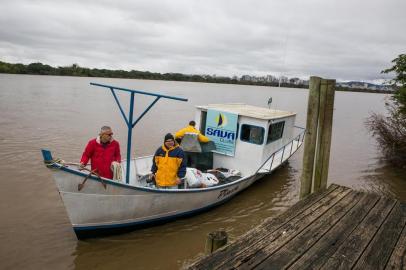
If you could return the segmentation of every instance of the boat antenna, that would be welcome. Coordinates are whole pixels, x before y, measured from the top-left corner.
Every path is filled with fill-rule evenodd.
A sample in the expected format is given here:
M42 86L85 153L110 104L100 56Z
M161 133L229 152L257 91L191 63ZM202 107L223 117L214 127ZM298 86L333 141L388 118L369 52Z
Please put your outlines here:
M176 100L183 101L188 101L188 99L178 97L163 95L160 94L136 90L107 85L95 83L90 83L90 85L102 87L110 89L113 96L118 106L126 124L128 128L127 146L126 175L126 183L129 184L130 168L131 154L131 150L132 130L135 126L141 119L155 104L159 99L163 98ZM134 98L135 94L139 94L143 95L154 96L155 100L145 109L135 121L133 121L134 103ZM129 108L128 119L117 97L116 92L117 90L126 92L130 93L130 104Z
M268 100L268 106L270 110L271 108L272 98L271 96Z

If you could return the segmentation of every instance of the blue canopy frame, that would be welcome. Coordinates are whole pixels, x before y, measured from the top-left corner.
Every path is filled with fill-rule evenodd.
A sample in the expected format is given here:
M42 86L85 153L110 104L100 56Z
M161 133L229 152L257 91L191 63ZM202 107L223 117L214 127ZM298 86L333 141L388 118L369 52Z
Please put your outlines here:
M188 101L188 99L177 97L147 92L118 87L114 86L101 84L97 83L90 83L90 85L102 87L110 89L113 96L117 104L126 124L128 128L127 145L127 149L126 172L127 170L126 177L126 183L129 184L130 169L131 151L132 130L135 126L150 109L156 104L159 99L163 98L176 100L183 101ZM140 115L133 123L134 101L135 94L139 94L153 96L156 98ZM130 104L129 108L128 119L118 99L116 94L116 90L128 92L130 93Z

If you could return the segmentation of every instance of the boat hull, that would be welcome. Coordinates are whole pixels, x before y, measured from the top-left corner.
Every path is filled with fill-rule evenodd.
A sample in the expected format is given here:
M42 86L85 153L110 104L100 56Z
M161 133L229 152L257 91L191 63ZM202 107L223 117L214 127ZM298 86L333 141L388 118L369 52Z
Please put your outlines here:
M229 183L206 188L184 189L157 189L153 187L148 187L145 183L137 182L129 184L108 179L102 179L92 175L90 176L74 167L61 163L53 163L46 165L53 170L54 179L72 225L76 235L80 239L102 235L120 233L143 227L164 223L178 218L193 215L208 210L225 202L248 187L263 176L269 174L289 159L299 148L303 142L299 136L271 155L261 166L258 170L249 175ZM53 160L50 152L43 150L44 160Z
M200 189L183 189L171 190L136 187L109 180L103 180L107 187L104 187L99 179L93 177L87 180L82 190L78 192L78 186L83 180L86 175L66 167L61 167L54 171L54 177L61 197L66 209L74 230L78 238L92 237L101 235L119 233L135 229L167 222L177 218L189 216L208 210L225 202L263 176L263 174L252 175L222 186Z

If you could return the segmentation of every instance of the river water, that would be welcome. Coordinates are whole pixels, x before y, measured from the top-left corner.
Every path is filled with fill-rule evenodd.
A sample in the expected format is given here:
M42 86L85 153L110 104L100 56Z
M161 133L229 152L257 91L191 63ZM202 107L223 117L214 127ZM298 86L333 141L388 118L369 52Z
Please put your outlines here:
M88 84L94 82L109 84L188 98L188 102L161 100L140 122L134 130L133 155L140 156L151 154L162 142L164 134L175 131L194 118L194 106L209 103L242 102L266 107L269 96L273 98L272 108L297 111L296 125L305 126L308 90L300 89L231 85L120 79L65 77L47 76L11 75L0 74L0 216L0 269L178 269L203 253L207 233L221 228L227 230L231 241L255 226L268 217L277 215L298 201L299 180L301 171L302 149L284 166L223 205L201 215L122 235L81 241L76 239L50 173L43 165L40 148L51 149L55 157L77 162L87 141L96 136L100 127L104 125L112 125L116 140L120 140L123 158L125 154L127 130L120 113L109 91ZM370 137L364 125L365 120L372 111L385 113L384 103L388 96L381 94L336 92L329 179L329 183L335 183L359 190L365 190L406 200L406 177L404 172L391 168L381 158L374 139ZM135 114L152 101L150 97L137 97ZM118 97L125 102L129 97L123 94Z

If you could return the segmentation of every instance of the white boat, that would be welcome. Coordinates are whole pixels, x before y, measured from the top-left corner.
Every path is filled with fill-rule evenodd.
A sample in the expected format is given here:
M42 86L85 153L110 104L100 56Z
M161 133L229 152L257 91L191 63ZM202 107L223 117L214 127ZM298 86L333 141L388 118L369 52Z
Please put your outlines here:
M60 160L54 160L49 150L42 150L45 164L52 169L55 182L74 230L78 238L94 237L103 234L119 233L195 214L209 209L227 201L265 175L269 174L290 158L302 145L304 137L304 129L294 125L296 113L241 104L213 104L196 107L195 123L201 132L213 140L217 150L196 154L197 160L194 165L197 169L218 168L228 168L240 171L240 177L228 178L216 185L208 187L192 188L185 185L176 189L159 189L147 181L152 163L152 156L130 159L131 139L131 131L134 126L131 115L127 119L117 99L116 100L129 128L129 146L127 150L127 160L122 162L124 181L101 178L79 169L76 165L67 164ZM131 114L134 94L146 94L158 97L144 113L160 98L183 99L104 85L92 84L109 88L116 98L114 91L121 90L130 92L131 96L130 110ZM227 124L235 125L235 129L230 128ZM156 149L150 149L152 154Z

